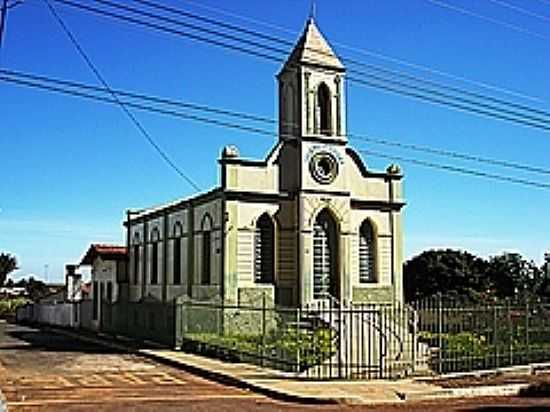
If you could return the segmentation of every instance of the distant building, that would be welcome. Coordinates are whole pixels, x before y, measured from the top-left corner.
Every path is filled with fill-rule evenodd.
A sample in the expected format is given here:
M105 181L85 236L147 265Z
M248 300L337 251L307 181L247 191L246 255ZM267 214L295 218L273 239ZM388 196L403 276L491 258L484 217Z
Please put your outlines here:
M403 300L402 283L403 243L401 213L403 205L400 168L393 164L384 171L373 171L366 166L358 153L348 145L346 125L346 69L323 36L314 21L310 18L301 37L277 77L279 86L279 140L264 160L250 160L240 157L237 147L227 146L219 159L221 179L220 186L206 193L138 213L130 213L126 222L129 263L129 300L135 302L146 298L167 302L181 295L198 300L217 300L232 304L259 304L267 297L268 304L296 306L318 301L333 301L377 304Z
M27 291L25 287L18 287L12 286L14 287L0 287L0 296L13 297L24 297L28 295Z
M97 323L101 318L101 302L106 302L111 303L117 301L119 297L119 283L127 282L127 249L123 246L99 244L92 244L80 262L80 266L91 265L91 298L93 302L93 321Z

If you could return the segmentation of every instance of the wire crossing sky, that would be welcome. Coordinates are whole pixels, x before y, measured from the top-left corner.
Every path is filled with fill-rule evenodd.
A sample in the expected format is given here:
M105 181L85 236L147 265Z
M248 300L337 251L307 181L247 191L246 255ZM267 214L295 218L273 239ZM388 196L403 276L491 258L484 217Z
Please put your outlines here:
M317 21L326 38L348 58L347 119L350 144L360 150L369 169L385 169L389 162L399 158L405 174L405 244L408 257L430 247L458 247L486 256L512 249L538 261L550 247L549 191L437 170L427 166L435 163L548 184L549 154L550 136L543 128L517 124L516 119L545 127L550 99L547 83L550 59L548 41L423 1L349 1L345 7L323 0L317 3ZM78 261L90 242L125 242L121 222L126 208L141 208L188 196L192 193L143 141L117 108L0 81L0 101L10 103L4 106L2 145L9 154L0 167L7 180L0 188L0 249L18 254L21 267L19 276L31 273L41 276L47 263L50 277L61 281L63 264ZM263 136L243 130L216 127L136 110L135 117L181 169L188 172L205 191L218 183L217 157L224 144L236 144L245 158L263 158L275 142L277 110L276 73L291 47L277 39L293 43L297 38L274 28L284 26L294 33L301 32L309 12L309 1L254 2L237 1L221 5L213 0L162 0L158 4L227 24L226 28L187 18L185 30L220 42L219 32L236 37L222 39L250 52L253 42L261 44L253 50L274 56L273 62L244 53L86 13L67 6L56 6L56 11L113 90L137 91L141 94L261 118L235 121L243 127L252 122L271 136ZM98 82L42 1L31 0L10 10L0 60L3 69L93 84ZM525 3L513 0L483 2L463 7L473 12L550 37L547 21L519 12L518 8L540 16L548 15L550 8L542 2ZM403 93L420 93L426 97L445 99L445 103L466 104L456 98L475 100L477 109L490 111L492 115L512 117L514 121L503 121L403 97ZM101 0L103 7L110 3L143 10L150 0L125 2ZM163 17L184 22L184 15L169 14ZM385 93L380 86L398 88L399 92ZM230 25L251 32L247 35L230 29ZM362 82L372 82L376 87L357 87ZM448 4L462 7L461 2L448 0ZM535 169L510 168L502 163ZM207 113L206 118L223 114Z

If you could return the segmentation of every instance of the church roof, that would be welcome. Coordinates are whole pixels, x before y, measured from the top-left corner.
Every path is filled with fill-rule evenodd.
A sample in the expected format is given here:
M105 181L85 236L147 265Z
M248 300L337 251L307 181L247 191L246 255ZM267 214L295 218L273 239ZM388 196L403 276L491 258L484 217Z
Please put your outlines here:
M294 65L307 63L317 65L333 68L340 70L345 70L344 66L318 28L313 18L309 18L305 28L301 36L285 64L285 67Z

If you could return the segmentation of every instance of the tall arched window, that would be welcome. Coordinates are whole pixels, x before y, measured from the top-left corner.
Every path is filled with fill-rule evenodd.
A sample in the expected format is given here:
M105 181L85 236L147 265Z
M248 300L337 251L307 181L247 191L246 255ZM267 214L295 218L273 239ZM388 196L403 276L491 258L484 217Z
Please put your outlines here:
M360 283L372 283L377 281L376 270L376 261L375 257L376 249L374 232L372 224L369 220L365 220L360 227L359 238L359 279Z
M333 217L327 209L323 209L318 215L315 221L313 229L313 295L314 299L322 299L331 296L339 299L339 282L337 268L337 262L338 256L337 251L338 247L337 234L337 225Z
M138 283L139 276L140 258L140 238L138 233L137 232L134 236L133 242L133 282L136 286Z
M151 234L152 247L151 260L152 267L151 265L151 278L150 283L154 285L158 284L159 274L159 243L160 237L159 232L157 228L154 228Z
M274 237L275 233L273 222L267 213L263 213L257 221L255 231L255 235L254 244L255 248L254 265L254 278L256 283L274 283Z
M212 220L210 215L206 214L203 219L201 227L202 233L201 256L201 284L205 285L209 285L211 282L211 248L212 250L211 240Z
M181 284L181 237L183 232L182 227L180 222L176 222L174 226L173 235L174 236L173 243L173 284L177 285Z
M295 95L293 85L287 84L284 88L283 106L283 111L284 115L283 120L283 130L287 133L292 134L295 128Z
M318 114L318 125L320 134L327 135L332 135L331 118L331 95L330 91L328 87L325 83L321 83L318 88L317 92Z

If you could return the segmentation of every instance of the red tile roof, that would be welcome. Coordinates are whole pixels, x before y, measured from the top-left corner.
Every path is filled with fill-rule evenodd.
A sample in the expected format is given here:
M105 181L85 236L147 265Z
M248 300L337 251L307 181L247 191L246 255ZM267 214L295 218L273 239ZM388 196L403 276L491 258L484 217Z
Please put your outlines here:
M99 256L103 259L108 260L123 260L127 259L127 250L125 246L102 244L92 244L89 248L82 260L80 264L83 265L91 265L94 259Z

